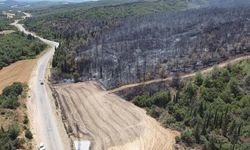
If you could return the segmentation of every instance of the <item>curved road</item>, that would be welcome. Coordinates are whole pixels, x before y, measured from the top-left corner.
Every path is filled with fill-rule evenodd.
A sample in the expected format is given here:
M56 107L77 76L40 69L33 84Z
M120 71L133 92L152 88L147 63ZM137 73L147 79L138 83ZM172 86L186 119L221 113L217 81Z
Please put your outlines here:
M43 143L45 146L47 150L64 150L65 148L63 142L62 137L60 134L57 119L53 110L50 97L47 92L46 90L46 86L40 83L45 81L46 70L48 66L49 62L53 55L55 50L55 48L59 46L59 43L52 41L47 40L40 37L35 34L28 31L18 22L21 21L21 20L17 20L11 24L18 28L18 30L23 32L26 34L30 34L33 36L38 38L49 46L48 50L44 55L39 58L36 69L35 69L29 85L30 87L30 98L32 105L32 109L33 111L31 115L34 120L32 121L36 122L32 124L35 131L35 135L37 139L38 144ZM24 13L25 15L22 20L23 20L24 19L31 16L30 14L26 13Z

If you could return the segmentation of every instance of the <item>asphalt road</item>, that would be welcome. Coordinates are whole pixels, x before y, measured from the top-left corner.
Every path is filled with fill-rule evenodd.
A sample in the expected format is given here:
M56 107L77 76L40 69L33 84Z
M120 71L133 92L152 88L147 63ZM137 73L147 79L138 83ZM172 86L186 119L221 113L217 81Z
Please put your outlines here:
M22 25L18 23L21 20L16 20L12 25L17 26L18 30L23 32L26 34L30 34L38 38L48 45L49 46L48 50L44 55L39 58L36 69L33 76L32 77L30 83L30 98L32 105L33 113L35 114L30 114L34 117L35 121L35 126L33 123L33 127L36 133L35 133L39 143L43 143L45 145L46 149L47 150L64 150L65 148L63 142L62 137L59 130L57 119L53 110L50 97L47 92L46 86L45 85L46 81L45 77L47 68L50 60L51 60L55 50L55 48L59 46L59 43L52 41L47 40L40 37L35 34L28 31ZM26 16L22 18L25 19L26 17L30 17L30 14L24 13ZM43 82L45 84L40 84Z

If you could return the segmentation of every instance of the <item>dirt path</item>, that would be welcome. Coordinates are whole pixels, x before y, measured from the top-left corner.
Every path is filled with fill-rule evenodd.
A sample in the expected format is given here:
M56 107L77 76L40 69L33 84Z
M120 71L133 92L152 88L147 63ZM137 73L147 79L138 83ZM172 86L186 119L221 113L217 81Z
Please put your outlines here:
M15 32L14 30L3 30L5 31L0 31L0 36L1 34L4 35L9 34Z
M209 67L210 68L206 68L202 70L187 74L181 75L180 78L185 79L185 78L189 78L195 76L197 72L199 72L203 74L205 74L211 72L215 66L219 68L221 68L225 67L230 64L234 64L239 62L243 60L250 59L250 55L245 55L247 56L242 56L231 59L227 61L221 63L217 65ZM144 85L148 85L150 84L163 82L167 81L172 80L173 76L168 77L163 79L157 79L143 82L132 84L126 85L110 90L109 93L114 93L127 89Z
M96 82L90 81L81 83L56 86L55 88L57 93L59 102L65 121L65 123L69 130L71 128L75 138L79 136L81 140L90 140L92 144L91 149L96 150L169 150L173 149L175 142L175 137L179 133L164 128L155 120L147 115L145 111L119 97L114 94L110 94L106 91L100 88Z

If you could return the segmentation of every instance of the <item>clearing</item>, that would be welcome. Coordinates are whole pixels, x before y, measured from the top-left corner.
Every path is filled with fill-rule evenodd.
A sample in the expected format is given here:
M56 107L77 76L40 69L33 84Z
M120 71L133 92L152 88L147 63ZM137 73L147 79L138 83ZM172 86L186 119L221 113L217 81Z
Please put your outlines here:
M90 81L86 82L73 84L59 85L55 86L56 95L62 114L66 129L71 136L72 140L87 140L91 141L91 149L96 150L105 149L120 150L124 149L137 150L154 150L167 149L169 150L174 149L175 137L180 134L175 131L161 127L157 121L147 115L143 109L139 108L131 103L126 101L114 94L110 94L104 90L94 81Z
M14 30L3 30L5 31L0 31L0 35L3 34L9 34L15 32Z
M10 85L14 82L17 82L26 83L29 81L30 77L31 74L34 68L35 66L36 68L37 59L32 59L28 60L24 60L18 61L17 62L10 65L0 70L0 94L4 88Z

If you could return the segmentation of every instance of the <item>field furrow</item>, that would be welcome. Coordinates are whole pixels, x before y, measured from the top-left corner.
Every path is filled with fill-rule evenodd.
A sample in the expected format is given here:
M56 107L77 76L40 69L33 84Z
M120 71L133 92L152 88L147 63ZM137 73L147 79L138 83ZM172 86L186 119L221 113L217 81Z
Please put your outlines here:
M81 83L60 85L55 86L58 96L59 103L61 104L61 109L66 117L65 123L71 127L73 136L71 136L72 140L78 140L79 137L82 140L91 140L91 149L96 150L104 149L105 150L146 150L173 149L175 142L175 138L178 134L177 132L165 129L155 120L147 115L144 110L137 107L131 103L126 101L118 96L101 89L96 82L89 81Z

